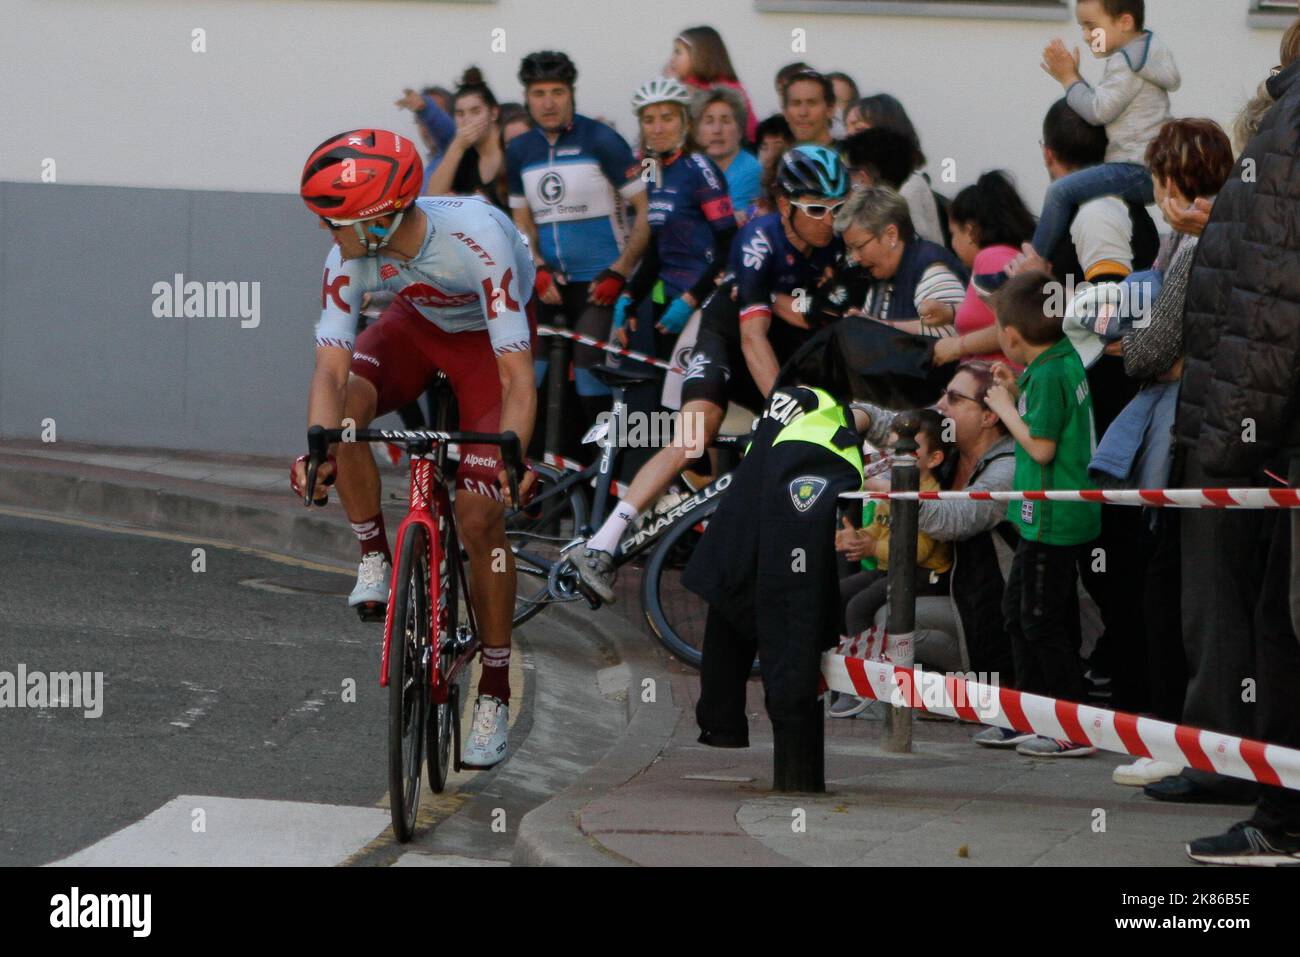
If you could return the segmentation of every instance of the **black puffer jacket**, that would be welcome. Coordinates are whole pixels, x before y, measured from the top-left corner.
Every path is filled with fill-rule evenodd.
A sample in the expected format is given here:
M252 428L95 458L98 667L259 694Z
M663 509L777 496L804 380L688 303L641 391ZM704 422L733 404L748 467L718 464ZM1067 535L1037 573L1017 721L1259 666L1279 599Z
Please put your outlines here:
M1300 371L1300 63L1295 63L1268 81L1269 90L1277 101L1246 148L1240 163L1219 195L1197 251L1188 286L1184 319L1186 361L1176 429L1178 440L1197 454L1207 471L1227 476L1251 474L1280 453L1300 449L1300 407L1297 403L1297 375Z

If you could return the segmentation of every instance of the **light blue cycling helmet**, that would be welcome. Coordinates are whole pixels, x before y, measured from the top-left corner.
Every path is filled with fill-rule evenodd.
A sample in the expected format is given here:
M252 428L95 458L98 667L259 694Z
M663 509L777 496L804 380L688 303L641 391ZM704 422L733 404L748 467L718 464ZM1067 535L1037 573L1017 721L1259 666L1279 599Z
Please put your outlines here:
M805 144L794 147L785 153L779 161L775 182L787 196L812 195L832 199L841 198L847 194L849 187L847 172L838 155L832 150L822 146Z

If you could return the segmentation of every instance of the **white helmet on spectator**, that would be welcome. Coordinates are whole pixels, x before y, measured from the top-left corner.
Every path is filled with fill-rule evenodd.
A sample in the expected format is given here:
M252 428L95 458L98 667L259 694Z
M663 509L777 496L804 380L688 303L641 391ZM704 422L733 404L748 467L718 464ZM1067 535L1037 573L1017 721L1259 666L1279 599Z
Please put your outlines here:
M632 99L633 110L638 113L646 106L658 103L669 102L676 103L685 108L691 103L692 94L685 85L675 78L658 76L642 84L635 92Z

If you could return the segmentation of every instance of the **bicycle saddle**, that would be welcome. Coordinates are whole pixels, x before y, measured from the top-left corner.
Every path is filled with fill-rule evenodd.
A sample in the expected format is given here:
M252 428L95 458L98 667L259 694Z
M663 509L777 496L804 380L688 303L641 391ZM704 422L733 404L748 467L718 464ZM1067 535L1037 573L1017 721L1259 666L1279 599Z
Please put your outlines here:
M599 365L591 367L588 371L598 380L608 386L627 385L645 382L658 381L660 377L656 369L648 368Z

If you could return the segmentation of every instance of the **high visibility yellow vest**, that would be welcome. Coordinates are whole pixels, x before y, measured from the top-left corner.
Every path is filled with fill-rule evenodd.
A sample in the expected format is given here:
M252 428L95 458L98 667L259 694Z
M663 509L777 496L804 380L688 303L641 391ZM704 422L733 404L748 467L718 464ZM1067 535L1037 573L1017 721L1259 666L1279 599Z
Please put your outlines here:
M845 460L861 474L863 467L860 441L855 430L846 420L844 407L825 391L811 386L801 386L815 394L818 400L817 408L804 414L783 428L774 441L773 445L789 441L802 441L824 448Z

